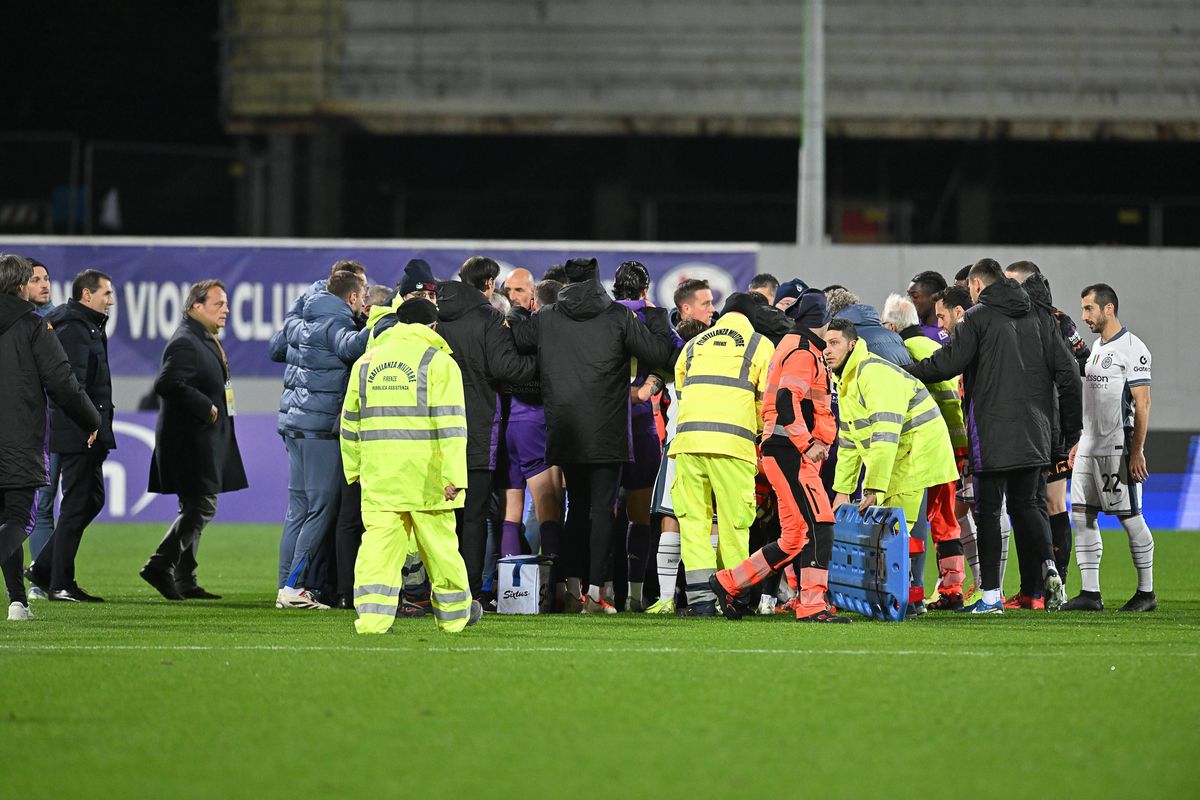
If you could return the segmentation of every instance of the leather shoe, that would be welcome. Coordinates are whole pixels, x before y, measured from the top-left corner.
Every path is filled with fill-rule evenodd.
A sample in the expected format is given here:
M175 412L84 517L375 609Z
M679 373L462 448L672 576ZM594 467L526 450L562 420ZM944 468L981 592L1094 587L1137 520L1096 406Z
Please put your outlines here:
M69 588L56 590L49 592L49 600L54 601L77 602L90 603L100 603L105 602L103 598L89 594L79 586Z
M222 599L221 595L210 592L199 586L188 589L176 589L182 598L186 600L200 599L207 600L217 600Z
M176 589L173 576L165 571L146 565L139 572L140 577L152 586L165 598L169 600L182 600L186 598Z
M48 593L49 581L43 580L35 573L35 563L31 563L24 571L23 574L26 581L33 586L40 589L44 592Z

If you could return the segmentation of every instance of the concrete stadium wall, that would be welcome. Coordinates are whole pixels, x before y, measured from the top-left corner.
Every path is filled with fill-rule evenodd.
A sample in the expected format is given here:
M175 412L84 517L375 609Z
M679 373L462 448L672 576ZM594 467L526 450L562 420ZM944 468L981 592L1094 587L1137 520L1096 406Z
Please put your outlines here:
M938 270L950 280L960 267L984 257L994 258L1003 265L1027 258L1038 264L1049 279L1057 307L1079 320L1079 290L1097 281L1112 284L1120 299L1120 319L1150 347L1153 357L1152 429L1200 431L1200 358L1191 335L1196 327L1190 323L1200 307L1200 251L1187 249L1107 248L1075 248L1032 246L830 246L819 248L763 245L759 253L759 268L780 278L801 277L812 286L842 284L879 309L890 292L904 292L914 274L927 269ZM1096 337L1079 322L1086 340Z

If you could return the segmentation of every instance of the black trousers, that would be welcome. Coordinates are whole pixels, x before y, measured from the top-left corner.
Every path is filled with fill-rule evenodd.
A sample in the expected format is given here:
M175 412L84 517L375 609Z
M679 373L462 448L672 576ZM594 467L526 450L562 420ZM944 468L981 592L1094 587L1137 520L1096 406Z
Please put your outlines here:
M27 602L22 570L23 558L22 545L32 527L32 521L36 508L36 487L0 489L0 563L3 567L3 574L10 602Z
M566 464L563 468L569 496L569 506L561 548L564 567L562 573L564 577L585 578L585 563L587 583L602 587L611 576L613 517L622 463Z
M487 544L487 522L491 499L493 473L489 470L469 470L464 508L455 511L460 553L464 559L471 593L477 597L482 592L483 570Z
M63 494L58 521L53 533L36 560L33 572L39 583L52 591L76 587L75 560L84 532L103 508L105 500L103 465L109 452L106 448L94 447L82 453L61 454L61 482Z
M1012 520L1015 537L1027 540L1017 548L1021 566L1039 570L1044 562L1054 560L1049 520L1046 508L1046 484L1044 467L1033 467L1023 469L983 473L976 476L976 489L978 544L981 565L983 590L1000 589L999 568L1001 554L1000 515L1001 504L1006 498L1008 512Z
M215 515L217 506L217 495L180 495L178 499L179 515L172 524L153 555L149 558L147 566L173 574L177 588L182 591L197 588L196 574L198 547L203 530Z
M335 528L335 539L337 570L337 593L350 596L353 592L355 564L364 529L361 513L361 482L341 486L341 500Z

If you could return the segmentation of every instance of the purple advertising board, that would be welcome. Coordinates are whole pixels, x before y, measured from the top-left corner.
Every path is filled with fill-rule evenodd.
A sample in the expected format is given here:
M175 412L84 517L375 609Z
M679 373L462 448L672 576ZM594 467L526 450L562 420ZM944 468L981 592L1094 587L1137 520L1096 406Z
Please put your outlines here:
M173 520L178 513L176 496L154 494L147 490L149 471L155 439L156 412L122 413L118 412L113 423L118 447L111 452L103 467L106 491L106 504L98 520L113 522L152 522ZM281 523L287 506L287 458L284 444L276 429L276 415L272 414L240 415L233 421L250 489L219 495L217 521Z
M184 240L88 239L18 237L0 241L0 252L14 252L38 258L51 270L53 301L60 304L69 296L72 277L83 268L97 268L113 277L117 299L108 327L111 371L115 376L150 376L157 372L163 347L179 323L190 283L215 276L226 282L231 310L222 339L235 378L282 376L283 366L269 361L266 342L280 326L289 307L315 280L327 277L331 265L339 259L354 258L366 265L369 282L394 286L409 258L425 258L439 279L452 279L468 256L487 255L501 263L502 277L515 266L525 266L538 278L549 266L573 257L596 256L604 280L610 283L620 262L637 259L646 265L653 279L650 298L659 306L671 306L673 291L684 278L708 279L718 305L729 292L745 288L756 270L757 252L753 245L639 246L608 243L306 241L288 240Z

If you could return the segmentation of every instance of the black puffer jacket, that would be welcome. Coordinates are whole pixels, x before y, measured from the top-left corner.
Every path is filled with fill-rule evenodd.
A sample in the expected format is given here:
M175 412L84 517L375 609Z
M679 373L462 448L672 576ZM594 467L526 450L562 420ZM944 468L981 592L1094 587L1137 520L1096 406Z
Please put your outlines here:
M1035 273L1027 278L1021 285L1028 295L1043 326L1043 336L1048 341L1057 341L1078 364L1079 353L1074 351L1070 335L1082 346L1084 363L1090 350L1077 334L1073 322L1055 309L1050 290L1043 276ZM1072 382L1056 386L1056 402L1057 412L1052 418L1052 459L1057 462L1066 459L1069 452L1078 441L1082 428L1082 382L1077 371ZM1064 319L1068 327L1064 327Z
M565 286L556 303L539 311L514 331L520 351L537 354L547 426L547 462L557 465L581 463L618 463L632 460L630 432L630 356L638 358L649 370L668 367L675 350L665 312L647 314L646 326L639 322L630 310L614 302L596 277Z
M977 304L968 310L947 344L924 361L904 367L925 384L964 375L966 395L965 413L970 441L972 470L977 473L1045 466L1051 462L1052 420L1055 416L1055 385L1067 397L1078 383L1074 362L1055 331L1052 335L1026 293L1014 280L1002 279L983 289Z
M47 314L45 318L52 326L66 353L76 379L83 387L102 418L94 446L112 449L116 446L112 425L113 417L112 386L108 360L108 346L106 330L108 316L92 309L76 300L71 299ZM53 452L62 454L81 453L87 451L87 441L92 429L86 431L73 423L63 409L52 403L51 430L51 444Z
M25 488L47 485L47 394L75 425L90 432L99 429L101 417L77 381L61 344L44 319L36 316L33 304L13 295L0 295L0 381L0 408L4 409L4 418L0 426L0 488Z
M532 357L520 356L515 349L511 330L498 310L492 306L482 292L460 281L447 281L438 284L437 293L439 322L437 331L450 346L463 377L468 432L467 465L469 470L494 470L499 431L497 399L497 386L504 382L518 384L532 380L536 375L536 360Z

